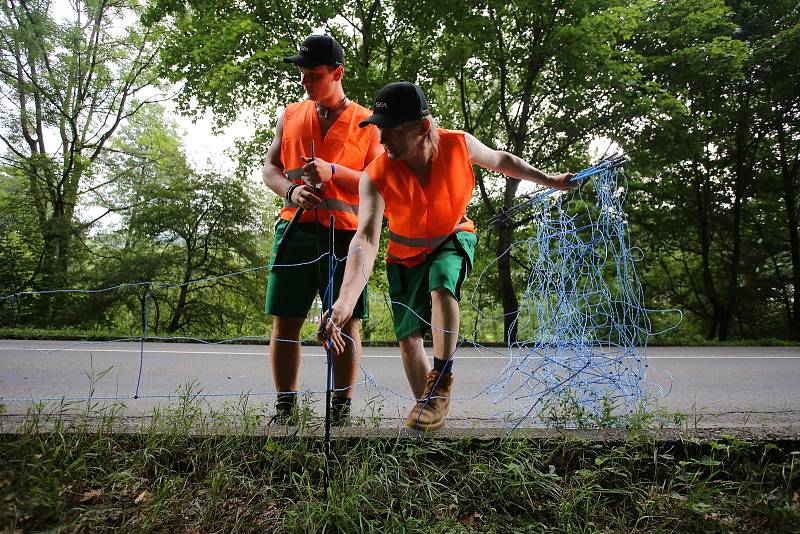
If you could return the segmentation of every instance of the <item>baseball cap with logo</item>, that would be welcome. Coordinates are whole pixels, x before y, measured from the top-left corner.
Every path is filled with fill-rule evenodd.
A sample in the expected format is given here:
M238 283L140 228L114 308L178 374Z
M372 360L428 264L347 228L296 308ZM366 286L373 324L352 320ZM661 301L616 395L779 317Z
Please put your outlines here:
M377 94L374 105L372 116L359 123L359 127L364 127L371 123L383 128L393 128L404 123L420 119L430 114L427 100L421 88L414 84L406 81L400 81L387 84Z
M312 68L322 65L327 65L333 67L344 65L344 54L343 49L339 42L330 36L326 35L311 35L304 40L300 47L297 55L287 57L283 58L285 63L292 63L302 67Z

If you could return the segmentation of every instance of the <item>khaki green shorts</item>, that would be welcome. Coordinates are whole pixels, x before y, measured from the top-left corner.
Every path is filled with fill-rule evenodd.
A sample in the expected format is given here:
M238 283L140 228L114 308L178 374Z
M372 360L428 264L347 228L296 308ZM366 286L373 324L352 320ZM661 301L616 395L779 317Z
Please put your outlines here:
M410 267L395 263L387 263L387 275L392 306L395 333L397 340L401 340L418 330L424 333L430 330L431 312L431 291L437 288L447 288L456 299L460 301L460 290L472 267L477 239L475 234L468 232L458 232L437 249L421 265Z
M306 223L295 223L291 233L282 245L278 263L281 267L275 267L278 244L288 225L288 221L280 219L276 225L275 240L272 250L265 302L265 313L278 316L306 317L317 294L321 297L324 311L329 307L329 269L328 252L329 230L316 222ZM355 231L336 230L334 234L334 247L336 259L346 259L350 242ZM353 313L354 318L368 318L368 295L366 287L360 296ZM345 270L345 261L340 261L336 263L333 288L333 302L338 296Z

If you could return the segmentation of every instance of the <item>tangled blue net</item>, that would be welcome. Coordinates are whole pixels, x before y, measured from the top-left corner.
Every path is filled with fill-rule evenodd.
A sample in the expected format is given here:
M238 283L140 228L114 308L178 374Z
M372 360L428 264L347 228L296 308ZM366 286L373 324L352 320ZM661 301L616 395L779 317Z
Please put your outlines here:
M552 190L522 198L523 202L497 215L492 223L526 227L527 237L505 252L529 267L523 271L527 277L514 320L518 335L516 341L499 351L480 345L476 336L460 335L460 347L473 344L481 355L493 354L478 386L480 391L456 391L453 396L454 406L464 401L494 397L487 414L493 422L504 420L508 426L595 426L612 416L639 410L648 392L646 347L652 328L634 263L642 256L630 243L624 205L627 186L621 167L626 157L617 155L578 173L574 179L584 185L580 191L563 196ZM109 288L93 290L57 290L0 296L0 307L9 304L12 311L18 298L75 292L89 294L119 290L131 287L144 289L142 336L122 340L138 342L139 361L129 393L104 396L108 400L131 400L143 398L171 398L170 391L142 391L147 340L179 340L210 343L200 339L156 337L149 333L150 305L156 292L186 285L150 282L135 282ZM360 361L363 378L357 385L366 386L402 420L407 402L415 400L404 390L394 391L378 380ZM487 320L496 321L474 296L497 290L481 285L480 274L472 296L462 300L462 307L472 305L476 311L475 331L482 331ZM220 279L268 269L262 266L244 271L188 282L210 286ZM27 401L77 399L86 397L50 392L43 396L29 395ZM326 253L313 261L329 261L329 269L344 268L344 258L329 258ZM80 342L56 349L33 349L44 354L73 350L76 345L94 345L98 343ZM244 392L235 390L203 394L209 397L238 397ZM248 396L270 396L275 394L266 382L263 390L249 390ZM266 338L249 336L215 342L219 344ZM490 364L502 352L500 368ZM329 395L332 388L329 380L324 391L312 391ZM276 340L290 344L308 340ZM26 401L9 397L0 393L3 400ZM453 356L459 360L458 348Z
M600 421L613 413L636 411L642 403L642 388L648 366L645 351L651 327L635 265L639 255L629 242L629 231L624 206L626 188L619 183L625 178L620 168L625 161L624 156L616 156L578 173L573 180L585 182L596 195L586 194L583 188L568 201L553 190L529 197L522 203L496 216L493 223L509 225L519 213L531 214L523 222L533 221L531 237L514 245L516 254L521 249L526 253L530 271L515 321L518 332L517 340L507 346L507 361L497 381L488 388L501 403L514 406L505 418L515 427L526 421L537 425L561 417L566 426L577 426L581 421Z

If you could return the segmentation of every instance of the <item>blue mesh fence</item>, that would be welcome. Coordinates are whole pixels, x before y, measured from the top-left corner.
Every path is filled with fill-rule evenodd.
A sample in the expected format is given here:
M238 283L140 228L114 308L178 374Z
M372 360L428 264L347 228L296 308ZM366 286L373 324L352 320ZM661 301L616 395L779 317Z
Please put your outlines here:
M540 426L562 416L564 426L578 425L577 417L599 419L610 410L633 412L641 407L644 390L666 393L661 385L649 383L648 373L652 371L645 353L649 337L655 334L650 321L652 313L681 313L676 310L647 310L635 265L643 254L632 244L624 205L627 184L621 168L625 156L617 156L582 171L574 178L585 185L576 193L564 194L549 190L523 198L518 205L495 216L491 223L530 227L533 235L512 245L505 253L525 258L527 281L520 295L520 306L513 319L519 334L517 340L504 347L486 347L479 342L480 333L505 319L479 305L481 292L496 292L496 288L485 286L484 277L494 264L478 273L473 292L462 299L462 310L470 309L477 317L470 329L464 326L454 358L458 361L465 348L471 348L469 359L484 358L489 364L480 384L459 396L457 386L452 402L478 400L486 405L490 419L514 429L521 424ZM182 341L212 345L226 345L265 338L261 336L241 336L212 342L197 338L155 335L150 331L152 306L158 293L196 284L212 285L226 279L266 271L264 266L178 284L151 282L134 282L93 290L68 289L17 293L0 297L0 304L11 312L25 299L81 294L92 295L130 290L142 292L142 335L103 342L71 342L52 348L28 347L44 357L67 351L134 342L138 344L138 368L130 384L122 384L116 395L93 395L96 400L135 402L140 399L167 399L175 396L172 390L142 393L150 341ZM413 397L381 383L362 361L360 386L365 386L399 418ZM86 400L87 396L53 393L16 398L0 393L1 402L21 402ZM239 391L206 392L201 395L211 398L276 395L268 382L262 388ZM342 268L346 258L333 258L330 281L334 268ZM257 360L267 368L267 349ZM314 261L328 261L327 253ZM279 340L294 344L298 340Z

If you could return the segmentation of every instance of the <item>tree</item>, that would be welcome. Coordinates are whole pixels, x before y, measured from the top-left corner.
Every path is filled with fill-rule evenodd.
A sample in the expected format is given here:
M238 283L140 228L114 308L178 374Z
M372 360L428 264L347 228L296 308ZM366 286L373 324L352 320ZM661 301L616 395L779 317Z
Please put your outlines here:
M795 2L786 1L782 2L764 2L740 3L739 10L755 39L750 65L767 92L761 109L770 146L769 154L765 159L770 160L770 167L779 169L786 230L786 241L777 244L776 249L782 251L774 259L776 281L782 290L780 299L783 303L789 327L795 338L800 337L800 299L798 293L800 286L800 74L800 8ZM787 277L782 276L780 266L785 256L789 257L790 270ZM764 188L766 194L775 188Z
M115 186L112 203L131 206L122 214L121 227L106 235L96 238L95 243L105 242L98 250L107 261L100 271L106 278L100 285L112 285L125 282L152 281L149 297L137 293L138 305L144 305L142 298L151 298L154 305L151 326L156 331L163 327L171 334L179 331L223 335L231 329L241 332L259 319L258 304L264 274L255 273L220 279L208 284L199 281L257 267L265 257L260 238L263 226L260 215L263 198L246 178L225 176L212 170L198 171L190 165L180 147L175 128L166 121L158 107L138 116L113 144L116 149L107 163L125 171Z
M174 25L162 58L167 73L186 84L184 98L196 98L200 108L210 108L227 121L246 106L274 108L299 95L297 84L286 84L282 57L296 45L295 38L309 32L313 25L324 26L346 45L348 76L345 81L347 94L368 103L379 87L388 81L402 78L419 82L431 97L434 109L447 125L463 128L547 167L566 166L580 161L590 133L598 133L614 108L610 86L626 82L622 77L610 84L606 73L625 74L620 55L613 44L632 30L634 17L613 2L569 1L550 5L531 1L500 2L428 1L423 2L362 0L321 4L309 1L284 4L230 5L211 0L195 1L163 0L154 5L153 17L174 16ZM498 247L501 290L506 318L506 333L513 339L513 315L517 307L508 255L500 253L513 241L511 231L503 231ZM264 142L270 137L268 128L260 132L261 144L241 146L250 166L263 156ZM503 207L513 203L518 181L508 180L503 191ZM480 179L486 209L495 211L495 204ZM237 43L263 42L258 50ZM210 55L191 53L199 48L210 48ZM291 14L303 11L303 18L291 18Z
M772 180L779 172L771 146L779 136L773 125L775 83L769 81L767 65L785 65L793 60L782 47L773 47L775 32L796 25L797 13L765 2L706 2L688 0L654 4L648 8L646 21L630 46L639 54L643 77L634 106L640 119L625 130L627 135L637 139L637 159L652 178L640 183L635 221L645 230L666 280L673 289L674 304L686 308L705 322L706 338L726 339L733 334L758 336L777 331L771 307L776 287L784 288L780 259L788 248L774 242L775 225L784 225L763 210L775 206ZM758 243L766 246L752 247L747 244Z
M0 172L0 296L10 295L30 289L34 277L40 266L42 245L37 229L37 221L30 200L27 180L13 167L1 167ZM16 321L16 311L13 299L0 301L0 324L14 325Z
M795 332L800 310L796 293L800 278L798 113L798 7L791 2L742 1L568 0L546 3L525 0L468 2L464 0L360 0L227 3L220 0L157 0L148 15L153 21L168 20L172 25L161 63L170 80L183 82L182 102L197 112L213 111L221 125L252 111L274 117L278 107L301 96L294 69L281 61L314 28L324 28L344 43L347 56L346 93L366 104L384 82L404 78L420 84L429 96L434 112L444 126L463 129L548 171L575 170L587 163L588 142L599 136L608 136L624 148L635 148L627 196L635 242L645 250L645 280L653 304L689 310L688 321L710 338ZM525 283L524 269L515 269L516 256L505 251L529 230L502 229L492 249L498 264L497 280L506 342L515 340L516 291ZM478 222L516 202L519 182L477 171L480 203L469 207ZM239 143L240 166L248 171L260 164L275 122L260 124L255 139ZM487 295L483 305L494 306L495 295Z
M509 2L451 2L449 13L443 19L445 39L439 39L435 53L439 58L438 85L444 109L458 112L446 117L447 122L463 128L492 145L498 145L550 172L574 169L586 163L586 150L591 137L608 133L617 121L628 117L619 95L628 88L637 71L618 44L630 38L637 26L641 8L626 3L589 1L562 1L551 3L517 0ZM508 343L516 340L517 287L521 281L514 281L512 269L514 232L512 228L500 228L495 251L498 264L498 279L504 318L504 337ZM514 205L520 181L502 178L499 203L487 185L483 171L477 173L483 208L491 214Z
M11 0L2 4L0 71L1 102L6 118L0 137L6 148L5 160L26 177L35 208L43 248L37 287L54 288L64 287L71 260L74 240L82 235L95 221L78 221L76 211L80 198L99 186L93 174L94 165L121 124L158 97L154 96L158 83L154 67L161 42L161 31L158 25L144 26L135 21L142 8L136 0L72 2L72 10L63 21L54 12L52 2L41 0Z

